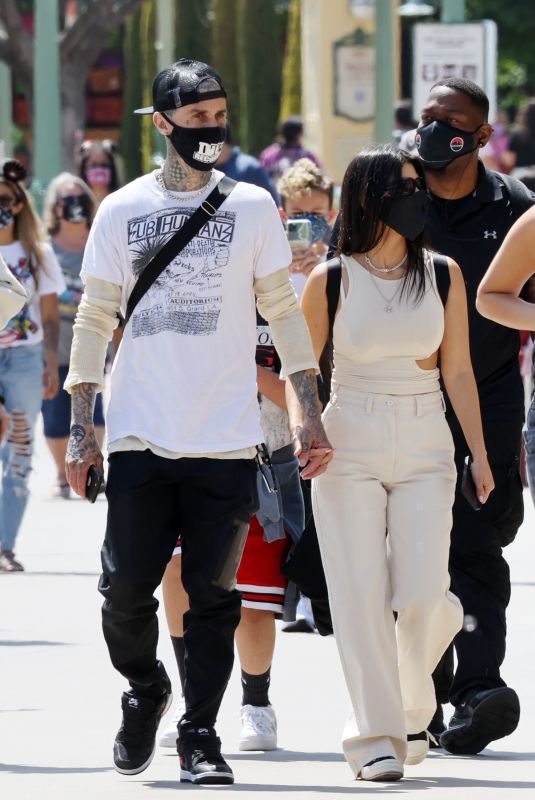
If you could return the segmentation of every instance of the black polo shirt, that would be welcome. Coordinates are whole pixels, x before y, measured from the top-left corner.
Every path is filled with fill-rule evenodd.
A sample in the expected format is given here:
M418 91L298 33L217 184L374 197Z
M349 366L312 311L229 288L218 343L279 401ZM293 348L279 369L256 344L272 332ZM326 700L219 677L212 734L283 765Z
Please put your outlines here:
M467 197L449 201L430 194L429 214L426 229L426 240L432 249L451 257L460 265L466 284L468 305L471 358L479 392L482 415L486 422L524 417L524 396L518 361L520 342L519 333L482 317L474 307L478 286L512 224L535 203L535 195L516 180L517 189L513 197L502 176L485 168L480 161L477 188ZM448 408L449 416L454 413Z

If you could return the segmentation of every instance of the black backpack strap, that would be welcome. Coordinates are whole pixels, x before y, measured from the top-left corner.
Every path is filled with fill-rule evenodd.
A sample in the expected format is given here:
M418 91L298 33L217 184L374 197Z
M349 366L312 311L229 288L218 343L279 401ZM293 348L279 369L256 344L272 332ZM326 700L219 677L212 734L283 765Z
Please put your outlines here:
M327 270L326 290L329 325L328 337L324 348L319 360L320 375L318 382L318 391L321 402L324 408L329 400L331 388L331 380L333 365L333 343L332 339L334 322L340 295L340 286L342 269L341 266L341 258L337 256L326 262Z
M326 292L327 298L329 325L329 339L332 338L335 317L340 295L341 269L341 260L338 255L328 261L326 265L327 267Z
M437 288L441 300L444 307L446 306L451 281L448 261L447 257L439 254L432 254L433 263Z
M183 225L161 248L145 268L138 279L128 299L124 325L126 326L136 306L160 275L172 261L187 245L216 212L235 187L237 182L225 176L214 189Z

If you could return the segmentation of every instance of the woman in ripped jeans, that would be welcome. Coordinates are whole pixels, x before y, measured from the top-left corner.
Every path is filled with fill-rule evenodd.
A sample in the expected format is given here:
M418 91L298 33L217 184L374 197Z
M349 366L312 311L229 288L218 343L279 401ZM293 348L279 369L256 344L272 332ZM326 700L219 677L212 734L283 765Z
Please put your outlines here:
M23 571L21 563L15 559L14 548L28 499L28 483L33 452L34 429L42 398L52 398L58 389L57 347L59 330L58 295L64 288L63 277L52 250L47 243L29 194L23 183L26 173L21 163L13 159L4 159L0 164L0 251L10 270L24 287L29 301L0 334L0 401L10 420L0 449L2 470L0 488L0 571L8 572Z

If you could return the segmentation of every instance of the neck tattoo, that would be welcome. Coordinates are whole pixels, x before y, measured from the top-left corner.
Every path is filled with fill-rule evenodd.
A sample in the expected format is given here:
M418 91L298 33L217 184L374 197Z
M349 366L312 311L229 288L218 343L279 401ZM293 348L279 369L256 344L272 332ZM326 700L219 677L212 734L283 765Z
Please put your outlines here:
M198 190L201 194L213 177L213 171L205 172L195 170L190 167L177 155L172 146L168 145L167 157L162 167L159 171L162 177L162 182L167 190L173 192L194 192Z

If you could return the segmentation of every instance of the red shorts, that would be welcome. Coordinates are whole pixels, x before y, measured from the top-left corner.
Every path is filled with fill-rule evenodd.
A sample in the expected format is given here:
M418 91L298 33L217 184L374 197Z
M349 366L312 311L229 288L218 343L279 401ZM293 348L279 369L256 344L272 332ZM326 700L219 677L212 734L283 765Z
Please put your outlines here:
M278 615L282 614L287 580L281 573L281 567L291 543L290 537L270 542L266 542L263 537L263 529L254 515L250 521L250 527L240 565L238 569L236 587L242 594L242 605L248 608L271 611ZM173 555L181 554L181 544L178 538Z

